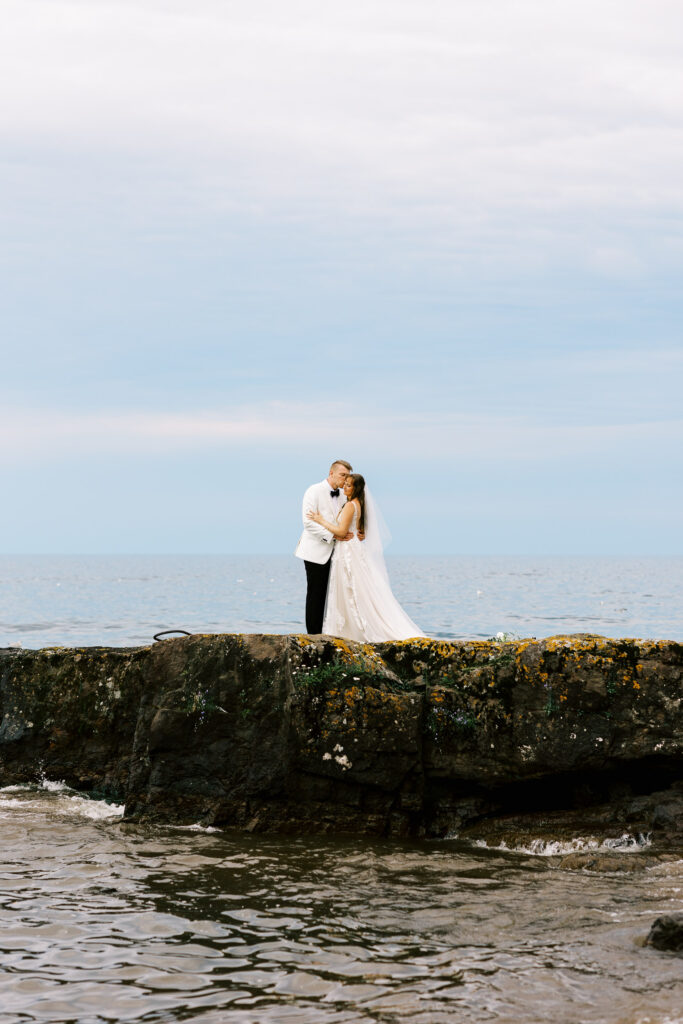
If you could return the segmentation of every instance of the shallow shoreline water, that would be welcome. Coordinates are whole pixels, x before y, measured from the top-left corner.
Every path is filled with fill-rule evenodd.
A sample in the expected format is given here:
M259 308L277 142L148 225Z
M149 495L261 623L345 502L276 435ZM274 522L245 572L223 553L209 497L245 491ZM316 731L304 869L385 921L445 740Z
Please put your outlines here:
M651 923L659 914L683 909L683 860L662 863L638 873L559 871L558 856L519 850L492 850L455 839L431 843L250 836L210 830L119 825L120 809L86 799L53 782L0 790L4 858L1 872L0 937L4 974L0 986L4 1023L77 1021L82 1024L122 1021L158 1024L184 1020L207 1024L367 1024L497 1021L674 1024L682 1019L683 983L680 958L641 946ZM620 855L630 859L641 856L633 847Z

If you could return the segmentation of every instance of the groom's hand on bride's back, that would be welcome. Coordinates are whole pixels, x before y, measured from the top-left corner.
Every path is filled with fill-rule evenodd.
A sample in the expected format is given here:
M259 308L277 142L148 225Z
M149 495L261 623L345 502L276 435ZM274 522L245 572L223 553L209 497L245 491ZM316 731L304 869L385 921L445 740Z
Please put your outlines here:
M343 537L338 539L342 541L347 541L351 540L354 536L353 532L349 532Z

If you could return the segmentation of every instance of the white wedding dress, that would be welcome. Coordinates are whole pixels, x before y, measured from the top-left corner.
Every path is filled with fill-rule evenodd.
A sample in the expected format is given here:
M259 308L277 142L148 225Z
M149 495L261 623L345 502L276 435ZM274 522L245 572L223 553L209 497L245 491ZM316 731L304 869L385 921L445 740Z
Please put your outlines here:
M378 515L374 513L374 504L366 500L366 521L365 540L359 540L357 534L358 511L356 507L349 529L354 535L350 541L337 541L333 552L324 617L323 633L349 640L372 643L426 636L404 611L392 593L383 557Z

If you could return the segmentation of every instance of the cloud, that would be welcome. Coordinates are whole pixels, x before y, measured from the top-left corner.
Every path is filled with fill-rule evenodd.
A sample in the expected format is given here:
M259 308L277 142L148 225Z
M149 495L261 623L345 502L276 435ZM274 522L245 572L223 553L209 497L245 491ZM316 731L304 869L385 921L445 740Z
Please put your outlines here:
M569 235L576 210L603 221L622 211L682 210L683 205L682 74L672 41L683 33L683 8L653 0L644 18L642 3L576 2L564 10L541 0L470 2L350 2L343 4L201 1L195 4L58 0L5 0L0 56L7 84L0 127L16 151L52 163L82 164L88 187L112 188L123 163L134 169L156 194L229 213L236 206L258 213L305 216L329 209L345 215L455 226L474 239L509 232L507 217L534 219L536 229L550 233L563 218ZM105 166L94 176L90 160L101 159Z
M268 452L336 451L341 443L346 451L362 452L366 458L417 458L429 463L441 460L522 466L585 457L592 461L599 458L678 448L683 444L683 419L654 422L611 423L588 426L537 422L521 416L461 415L454 413L356 415L343 403L315 404L272 403L237 409L231 413L153 414L144 412L84 413L6 411L0 414L0 465L97 457L113 453L135 460L144 455L215 451L256 452L260 458Z
M601 274L609 278L635 278L640 277L645 269L645 265L636 252L627 247L597 247L589 256L588 263Z

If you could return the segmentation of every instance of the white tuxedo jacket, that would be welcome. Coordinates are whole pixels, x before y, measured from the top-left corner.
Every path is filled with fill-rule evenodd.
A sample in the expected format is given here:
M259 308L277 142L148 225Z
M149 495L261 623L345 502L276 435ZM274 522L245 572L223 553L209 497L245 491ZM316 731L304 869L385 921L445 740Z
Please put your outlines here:
M307 518L307 511L319 511L329 522L334 522L345 501L342 491L338 500L331 497L329 480L325 480L306 489L302 506L303 531L295 551L296 557L320 564L326 563L331 557L336 538L323 526Z

